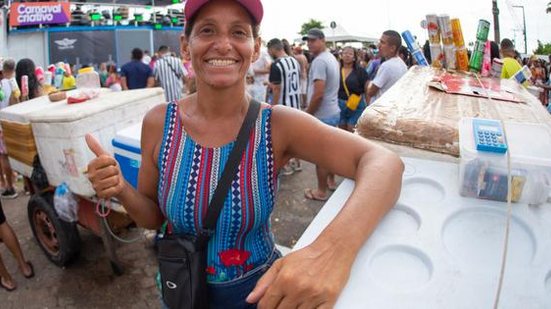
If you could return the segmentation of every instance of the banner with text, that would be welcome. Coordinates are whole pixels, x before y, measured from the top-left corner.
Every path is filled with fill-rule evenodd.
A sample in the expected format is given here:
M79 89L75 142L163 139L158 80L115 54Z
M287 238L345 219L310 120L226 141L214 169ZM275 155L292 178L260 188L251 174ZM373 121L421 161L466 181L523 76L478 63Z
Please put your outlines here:
M23 3L12 3L10 10L9 25L12 27L45 24L62 24L70 22L71 19L70 6L69 2L25 2Z

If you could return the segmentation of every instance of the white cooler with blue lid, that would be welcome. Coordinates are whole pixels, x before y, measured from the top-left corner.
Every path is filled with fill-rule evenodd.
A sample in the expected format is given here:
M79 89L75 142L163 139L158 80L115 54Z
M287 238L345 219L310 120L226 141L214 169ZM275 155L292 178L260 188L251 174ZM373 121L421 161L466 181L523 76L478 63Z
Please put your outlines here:
M47 110L33 112L28 116L32 129L41 162L47 174L49 183L55 187L65 181L73 193L87 197L96 195L87 176L84 172L88 164L96 156L89 150L84 137L88 132L96 137L107 152L113 153L112 141L118 131L140 122L148 111L155 106L165 102L164 91L160 88L147 88L120 92L102 92L98 97L82 103L74 104L55 104Z
M124 177L134 188L137 188L138 173L141 163L141 134L142 122L140 122L117 132L112 142L115 158L118 162Z

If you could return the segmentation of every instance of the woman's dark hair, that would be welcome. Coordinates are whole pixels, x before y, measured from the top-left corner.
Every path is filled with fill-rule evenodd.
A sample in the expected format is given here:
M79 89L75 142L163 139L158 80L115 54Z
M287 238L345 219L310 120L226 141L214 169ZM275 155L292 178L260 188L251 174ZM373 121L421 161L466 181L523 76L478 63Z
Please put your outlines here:
M186 23L184 27L184 32L185 36L189 38L191 35L192 30L199 12L197 12L190 20L186 21ZM247 11L247 13L249 17L251 22L253 38L255 38L255 39L259 37L260 29L260 24L256 22L255 21L254 17Z
M283 48L286 54L289 56L293 57L294 55L291 48L290 44L286 39L282 39L281 41L283 45Z
M370 52L364 51L363 55L363 59L362 59L365 63L369 63L369 61L373 58L373 54Z
M312 55L309 50L303 50L303 53L305 57L306 57L309 64L312 64L310 63L314 60L313 59Z
M404 57L404 61L408 67L411 66L411 59L409 51L405 46L401 46L399 50L399 55Z
M117 73L117 69L116 65L112 64L108 64L107 67L107 71L109 74L116 73Z
M32 99L40 95L41 90L40 89L41 87L39 83L35 74L35 64L31 59L26 58L19 60L15 68L16 76L16 80L18 85L21 90L22 87L21 79L23 75L28 75L28 81L29 99Z

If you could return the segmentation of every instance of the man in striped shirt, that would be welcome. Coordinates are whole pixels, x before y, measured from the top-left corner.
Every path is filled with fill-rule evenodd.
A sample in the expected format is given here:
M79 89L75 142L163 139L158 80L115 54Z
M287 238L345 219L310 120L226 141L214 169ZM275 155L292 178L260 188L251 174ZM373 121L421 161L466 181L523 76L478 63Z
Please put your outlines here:
M271 65L269 77L269 81L273 94L272 105L280 104L300 110L301 103L300 82L300 72L301 68L299 62L294 58L290 56L285 52L283 42L275 37L267 43L268 52L274 61ZM288 163L282 169L280 173L283 175L289 175L302 170L300 160L295 158L291 158Z
M181 60L170 55L168 46L162 45L158 50L159 57L155 63L154 72L155 79L159 82L160 86L164 89L167 102L170 102L181 99L183 95L183 79L185 75L185 70Z
M269 41L267 45L269 54L275 60L271 66L269 78L270 86L273 92L273 96L272 105L281 104L293 108L300 109L301 102L300 87L300 65L296 59L287 55L284 50L281 40L276 38Z

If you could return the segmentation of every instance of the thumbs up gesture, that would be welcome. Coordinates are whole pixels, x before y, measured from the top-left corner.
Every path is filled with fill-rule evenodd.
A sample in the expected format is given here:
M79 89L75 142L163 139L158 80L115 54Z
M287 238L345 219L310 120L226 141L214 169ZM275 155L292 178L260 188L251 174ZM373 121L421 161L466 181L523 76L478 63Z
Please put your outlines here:
M122 192L126 185L126 184L119 166L116 160L104 150L98 140L90 134L86 134L85 139L89 148L96 156L96 158L89 162L87 169L88 173L88 177L96 193L99 198L107 199L118 196Z

